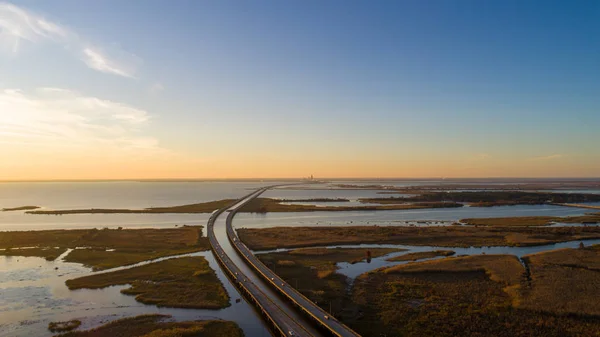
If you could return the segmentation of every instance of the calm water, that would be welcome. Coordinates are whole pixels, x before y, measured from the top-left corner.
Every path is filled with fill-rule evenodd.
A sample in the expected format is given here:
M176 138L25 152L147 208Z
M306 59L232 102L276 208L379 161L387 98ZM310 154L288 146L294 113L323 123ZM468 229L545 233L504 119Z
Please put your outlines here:
M162 206L172 206L238 197L248 193L248 190L275 183L251 182L142 182L120 181L118 182L48 182L26 183L0 183L0 207L15 207L27 205L33 205L53 209L108 208L144 208Z
M237 198L245 194L249 191L275 182L78 182L40 182L36 183L0 183L0 208L18 207L27 205L38 206L49 209L121 208L128 209L137 209L160 206L173 206L224 199ZM31 215L19 210L11 212L0 212L0 231L107 227L172 227L176 225L184 225L205 224L210 214L84 214L58 215Z

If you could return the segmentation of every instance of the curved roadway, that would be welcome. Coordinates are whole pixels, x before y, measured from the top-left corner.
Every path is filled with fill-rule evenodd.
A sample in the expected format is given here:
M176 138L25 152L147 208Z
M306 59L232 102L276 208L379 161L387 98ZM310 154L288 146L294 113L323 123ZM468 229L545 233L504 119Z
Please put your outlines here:
M232 220L238 210L246 204L273 186L259 189L245 198L230 209L226 221L226 232L230 242L247 264L275 289L277 292L285 297L298 307L312 319L313 323L317 323L335 336L346 337L356 337L360 335L345 325L318 306L288 284L276 274L263 264L251 251L247 246L240 241L232 225ZM307 328L309 326L303 325Z
M220 216L225 212L237 210L265 190L261 189L238 200L233 206L216 211L209 219L208 223L207 234L216 258L232 279L233 283L243 291L258 307L266 318L281 335L288 336L304 336L308 337L323 336L320 332L313 328L313 324L297 313L289 304L284 302L263 280L256 276L237 254L227 236L224 216Z

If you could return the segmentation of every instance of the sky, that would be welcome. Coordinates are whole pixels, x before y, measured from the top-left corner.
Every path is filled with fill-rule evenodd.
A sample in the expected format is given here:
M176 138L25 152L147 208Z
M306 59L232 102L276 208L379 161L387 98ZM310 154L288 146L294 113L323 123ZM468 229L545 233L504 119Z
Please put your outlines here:
M492 177L600 177L600 5L598 1L431 0L373 1L338 0L324 1L165 1L85 1L73 0L0 2L0 180L79 179L227 178L337 177L341 178Z

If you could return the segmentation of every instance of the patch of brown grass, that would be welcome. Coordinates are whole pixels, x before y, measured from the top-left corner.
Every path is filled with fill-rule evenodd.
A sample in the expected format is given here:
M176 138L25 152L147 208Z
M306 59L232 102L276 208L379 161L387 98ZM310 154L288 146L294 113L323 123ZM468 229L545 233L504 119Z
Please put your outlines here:
M136 295L136 300L148 304L155 304L159 306L185 308L200 308L217 309L229 306L229 297L216 275L203 257L185 257L171 259L123 270L92 275L66 281L66 285L72 290L85 288L94 289L117 285L131 284L130 288L120 291L125 294Z
M66 248L89 247L92 249L74 250L64 259L69 262L82 263L97 270L132 264L149 259L198 251L208 250L210 246L207 238L202 236L202 226L184 226L177 228L153 229L104 229L32 231L0 232L0 248L36 246L45 247L59 247L62 253ZM47 253L51 257L56 253L39 249L29 252L19 252L15 249L11 249L9 254L25 254L34 252L45 257ZM116 251L105 251L112 248Z
M288 260L279 260L278 262L277 260L277 265L282 266L294 266L296 263L294 261Z
M437 251L422 252L418 252L410 253L402 255L387 259L387 261L413 261L417 260L437 257L446 256L451 256L455 254L455 252L450 250L435 250Z
M79 320L72 320L68 321L58 322L53 322L49 323L48 328L51 332L64 332L73 330L77 328L81 325L81 321Z
M220 337L224 336L233 337L243 337L243 333L236 323L228 321L213 320L203 321L165 322L164 320L170 317L165 315L142 315L140 316L126 318L114 321L94 329L83 331L71 332L59 335L61 337L103 337L107 336L114 337L189 337L193 336L198 337Z
M448 259L425 261L420 263L406 264L390 267L381 271L384 273L410 273L433 272L453 272L484 271L488 276L490 280L498 282L506 286L513 286L519 284L524 275L525 269L514 255L474 255L473 256L459 257Z
M320 305L324 310L329 311L331 306L332 314L339 318L348 315L352 316L356 315L354 308L346 293L348 282L346 276L336 273L336 263L342 262L355 263L367 259L367 252L370 252L372 258L399 251L398 249L379 248L375 249L355 248L311 248L307 249L299 249L287 252L261 254L257 255L263 262L287 282L314 302ZM282 261L288 261L281 265Z
M528 310L516 307L519 302L514 299L520 293L517 288L526 281L523 277L525 270L514 256L498 255L483 255L461 258L451 258L411 264L389 268L361 275L354 283L352 298L363 315L344 322L364 336L497 336L505 337L520 336L593 336L595 331L600 331L600 317L578 316Z
M335 248L307 248L295 249L281 254L294 257L296 261L307 261L310 265L314 265L320 262L331 263L347 262L352 263L363 261L369 257L374 258L396 252L404 251L403 249L393 248L343 248L339 247Z
M477 228L468 226L435 226L421 227L399 226L350 226L348 227L279 227L255 229L248 229L242 228L237 230L241 240L252 249L259 250L344 244L358 244L367 243L439 246L443 247L496 246L512 245L517 246L539 245L553 243L576 240L600 238L600 227L554 227L550 228L536 227L481 227Z
M512 217L490 218L468 218L459 221L468 225L481 226L545 226L550 224L557 219L557 217L545 216L533 216L529 217Z
M205 250L205 247L189 247L190 248L156 250L144 249L128 249L109 251L105 249L80 249L74 250L65 257L65 261L70 262L81 263L88 267L92 267L93 270L96 271L134 264L163 257L184 254Z
M531 286L525 294L522 307L534 310L555 312L567 314L592 315L600 316L600 302L597 297L600 292L600 245L583 249L563 249L525 256L524 260L528 263L531 273Z
M541 192L507 191L447 191L427 192L422 189L421 194L409 197L397 198L371 198L361 199L362 202L376 203L379 202L387 203L394 202L398 203L407 202L444 202L467 203L474 207L510 206L511 205L530 205L556 203L576 203L600 201L600 195L594 194L579 193Z

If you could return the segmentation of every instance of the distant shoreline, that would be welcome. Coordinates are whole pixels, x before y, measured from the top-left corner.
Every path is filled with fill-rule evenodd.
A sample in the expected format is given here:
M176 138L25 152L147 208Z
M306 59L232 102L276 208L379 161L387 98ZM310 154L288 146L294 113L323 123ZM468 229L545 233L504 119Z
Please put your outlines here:
M375 181L379 182L394 181L428 181L451 182L469 181L470 182L533 182L581 182L600 181L600 177L558 177L548 178L526 177L505 177L471 178L463 177L451 178L429 177L405 178L400 177L394 178L371 178L367 177L359 178L343 178L321 177L318 182L328 181L329 182L349 181L364 182ZM156 178L138 179L134 178L114 179L17 179L13 180L7 179L0 180L0 183L9 183L66 182L239 182L284 181L295 181L300 182L305 180L302 178L291 178L286 178Z

